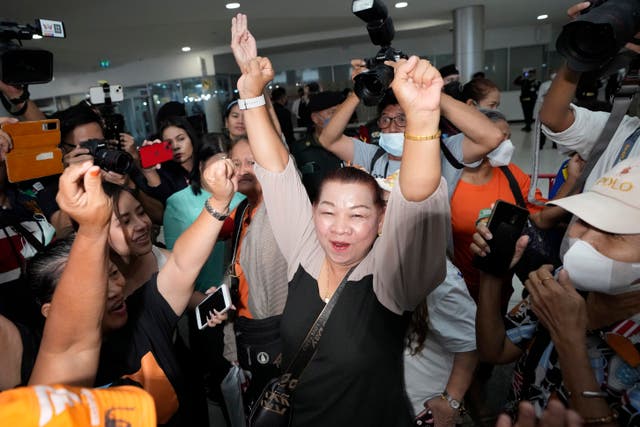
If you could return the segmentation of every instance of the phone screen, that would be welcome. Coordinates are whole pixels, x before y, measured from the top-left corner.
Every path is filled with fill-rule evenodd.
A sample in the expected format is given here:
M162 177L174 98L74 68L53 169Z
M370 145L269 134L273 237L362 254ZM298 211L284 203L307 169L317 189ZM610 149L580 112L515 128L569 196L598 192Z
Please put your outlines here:
M214 310L218 312L225 312L229 307L225 298L226 285L221 285L215 292L211 294L196 307L198 326L202 329L206 323L207 316Z

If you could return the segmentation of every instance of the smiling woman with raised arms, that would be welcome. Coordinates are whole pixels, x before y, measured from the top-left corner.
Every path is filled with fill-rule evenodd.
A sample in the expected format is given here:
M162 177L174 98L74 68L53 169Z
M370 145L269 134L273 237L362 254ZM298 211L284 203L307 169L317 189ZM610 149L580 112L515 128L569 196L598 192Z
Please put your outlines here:
M291 158L276 133L260 97L266 84L273 79L274 71L268 58L253 57L240 64L242 73L238 83L248 136L256 163L255 167L275 238L288 264L289 292L281 324L283 344L283 368L287 368L314 322L343 280L349 279L336 297L335 306L326 322L315 353L300 376L292 396L293 426L406 426L412 423L402 379L403 347L409 312L436 286L444 279L446 234L449 220L446 183L440 177L439 131L441 76L429 63L415 57L391 64L395 69L394 93L407 115L404 151L399 180L390 197L383 226L384 208L379 187L371 176L355 168L343 168L327 176L320 187L318 201L312 207ZM246 30L246 17L239 15L233 21L233 32Z

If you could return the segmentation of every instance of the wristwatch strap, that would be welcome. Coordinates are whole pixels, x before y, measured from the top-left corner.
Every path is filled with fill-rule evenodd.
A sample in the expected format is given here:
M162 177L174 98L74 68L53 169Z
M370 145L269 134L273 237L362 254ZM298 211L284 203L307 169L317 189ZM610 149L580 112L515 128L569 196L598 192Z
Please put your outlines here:
M238 99L238 106L240 110L244 110L258 107L262 106L266 104L266 101L264 95L260 95L260 96L252 98L240 99Z

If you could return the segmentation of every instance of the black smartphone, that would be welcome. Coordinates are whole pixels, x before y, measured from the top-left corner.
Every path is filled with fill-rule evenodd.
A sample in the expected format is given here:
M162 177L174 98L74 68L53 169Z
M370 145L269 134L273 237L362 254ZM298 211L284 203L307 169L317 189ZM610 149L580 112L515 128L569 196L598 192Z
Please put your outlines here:
M485 272L495 275L502 275L508 272L515 250L516 241L521 236L529 216L528 210L502 200L497 200L494 206L490 217L487 226L493 237L488 243L490 249L490 253L483 257L476 255L473 259L473 266Z

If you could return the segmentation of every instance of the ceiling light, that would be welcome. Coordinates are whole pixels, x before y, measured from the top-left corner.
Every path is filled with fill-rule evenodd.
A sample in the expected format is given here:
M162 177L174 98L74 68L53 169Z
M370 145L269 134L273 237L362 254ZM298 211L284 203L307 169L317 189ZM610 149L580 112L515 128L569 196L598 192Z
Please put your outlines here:
M399 2L395 4L395 7L398 8L404 8L408 6L408 2Z
M228 3L224 6L228 9L236 9L240 7L240 3L234 2L230 3Z
M44 37L41 35L37 34L33 34L32 37L32 39L41 39Z
M182 52L187 52L191 51L191 47L187 46L185 46L181 48Z
M538 16L537 15L537 20L544 20L548 18L548 15L546 14L542 14Z

